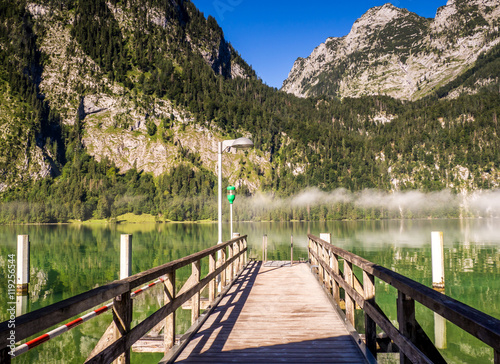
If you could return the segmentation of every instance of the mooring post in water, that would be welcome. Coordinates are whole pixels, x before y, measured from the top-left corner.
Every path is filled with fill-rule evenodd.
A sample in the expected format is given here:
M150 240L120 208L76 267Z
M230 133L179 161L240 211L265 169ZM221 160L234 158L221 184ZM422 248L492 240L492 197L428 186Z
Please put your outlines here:
M290 265L293 266L293 233L291 236L291 256Z
M435 344L437 349L446 349L447 347L447 340L446 319L439 315L438 313L434 312L434 324L435 340Z
M29 283L30 261L30 244L28 235L18 235L17 244L17 286L16 291L17 295L23 296L28 294Z
M128 278L131 274L132 258L132 235L128 234L121 234L120 245L120 279Z
M16 298L16 315L17 317L25 314L28 312L28 303L29 295L27 294L25 295L17 295Z
M444 245L443 232L435 231L431 233L432 247L432 287L437 290L444 290L445 286L444 275Z

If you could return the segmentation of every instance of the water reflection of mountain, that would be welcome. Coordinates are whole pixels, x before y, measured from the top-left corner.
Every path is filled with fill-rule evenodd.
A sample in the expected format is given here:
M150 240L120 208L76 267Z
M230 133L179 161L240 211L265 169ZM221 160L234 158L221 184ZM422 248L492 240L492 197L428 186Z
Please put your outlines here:
M332 243L429 286L431 285L431 231L443 231L445 244L445 268L446 294L500 319L500 221L487 219L477 220L415 220L395 221L259 223L235 223L235 231L248 235L249 255L260 259L262 255L262 235L268 234L268 259L289 259L291 234L294 242L294 258L307 257L307 232L316 235L329 231L332 235ZM0 226L0 276L6 276L6 267L3 263L9 254L15 254L17 234L29 234L31 243L31 280L29 309L34 310L82 292L118 278L120 233L133 233L133 263L132 272L136 273L209 247L217 242L217 224L132 224L108 226L61 225L53 226ZM107 316L101 316L45 344L33 352L19 358L15 362L82 363L112 319ZM450 348L445 356L453 363L455 358L478 356L476 363L488 362L488 354L482 354L484 347L465 333L448 328L448 341ZM381 282L376 284L378 302L392 320L396 320L395 291L393 287ZM134 320L144 317L161 303L153 290L135 303ZM417 313L420 323L430 335L433 331L433 315L417 304ZM0 307L6 307L6 281L0 283ZM178 287L189 275L189 268L178 272ZM187 317L179 323L184 330L189 323L189 312L178 313ZM5 320L5 310L0 313L0 320ZM228 231L226 224L223 233ZM206 265L201 269L206 272Z

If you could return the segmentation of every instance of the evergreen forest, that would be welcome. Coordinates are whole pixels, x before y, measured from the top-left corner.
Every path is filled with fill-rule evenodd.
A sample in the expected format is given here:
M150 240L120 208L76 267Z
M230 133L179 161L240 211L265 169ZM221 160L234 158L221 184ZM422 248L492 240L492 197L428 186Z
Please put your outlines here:
M322 191L344 190L354 194L367 189L389 194L398 191L432 192L447 190L457 196L480 190L496 190L500 181L500 129L497 118L500 113L500 46L482 55L473 68L425 98L412 102L381 96L339 99L330 97L298 98L266 85L225 39L223 32L213 17L205 18L190 1L147 0L141 2L129 0L47 0L38 2L51 11L54 18L74 19L68 26L74 44L98 65L94 77L109 80L101 88L108 93L112 85L120 85L127 93L155 100L166 100L192 116L186 123L205 127L226 139L250 134L257 150L268 154L270 162L269 170L254 165L247 173L257 176L260 184L259 192L239 187L238 196L250 197L258 193L266 193L277 198L287 198L313 186ZM0 90L1 106L0 125L4 131L0 139L0 223L42 223L97 219L116 221L120 215L127 213L155 215L158 221L215 220L217 215L216 197L217 177L194 153L186 153L185 158L169 171L159 176L135 169L121 171L111 159L97 160L88 153L82 141L86 122L77 116L71 124L63 121L64 110L42 92L40 84L48 56L40 47L50 24L39 21L28 11L26 2L8 0L0 2ZM235 216L241 220L378 219L409 217L461 217L465 212L452 208L402 212L378 208L366 209L350 202L336 202L310 206L291 206L260 212L238 207ZM19 172L21 163L36 145L52 166L50 173L42 178ZM148 137L172 143L172 126L179 122L173 118L148 124ZM475 85L478 77L495 80L471 94L464 94L454 99L446 98L449 93L463 85ZM117 21L112 8L128 8L127 28ZM93 86L82 81L74 91L80 97L94 92ZM151 20L151 9L161 9L167 25L162 26ZM210 65L200 54L199 48L218 56ZM243 73L239 76L230 75L236 67ZM66 50L77 56L77 48Z

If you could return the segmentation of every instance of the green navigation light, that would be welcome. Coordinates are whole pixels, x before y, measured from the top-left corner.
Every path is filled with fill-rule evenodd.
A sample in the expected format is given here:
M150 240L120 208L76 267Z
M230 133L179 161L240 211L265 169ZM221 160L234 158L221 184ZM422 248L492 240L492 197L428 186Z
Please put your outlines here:
M230 204L233 204L235 197L235 187L233 186L228 186L227 189L227 197Z

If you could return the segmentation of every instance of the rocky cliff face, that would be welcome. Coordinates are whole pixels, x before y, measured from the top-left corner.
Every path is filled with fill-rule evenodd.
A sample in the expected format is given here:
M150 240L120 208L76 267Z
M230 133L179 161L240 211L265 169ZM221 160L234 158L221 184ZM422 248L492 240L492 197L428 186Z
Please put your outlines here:
M449 0L446 6L439 8L434 19L427 19L389 4L371 9L355 22L349 34L340 38L329 38L315 49L308 58L298 58L283 85L282 90L300 97L323 95L346 97L357 97L365 95L386 95L402 99L415 100L446 84L471 67L481 53L487 52L500 42L500 2L492 0Z
M91 55L75 34L78 9L71 8L67 5L56 6L44 0L38 0L26 3L25 12L36 40L36 47L42 61L37 65L39 73L36 80L37 97L46 101L52 113L58 113L62 125L71 126L78 120L82 126L82 143L89 154L99 160L106 158L116 164L122 172L134 167L157 176L182 163L189 163L188 154L199 154L201 163L215 172L217 141L224 138L219 128L200 127L182 105L176 105L153 92L147 92L134 86L154 71L154 66L147 70L136 65L138 61L130 59L158 52L182 73L181 57L189 52L191 59L198 57L210 66L215 74L228 78L243 78L254 77L254 73L224 38L222 31L213 18L205 19L191 3L180 0L172 0L160 7L154 2L127 1L94 1L94 7L105 7L93 19L99 22L98 15L104 13L117 27L120 34L113 36L122 38L129 54L120 61L118 51L114 57L115 75L118 62L127 62L128 71L124 80L117 80L112 71L104 69L102 60ZM14 148L4 148L0 153L0 175L10 176L0 183L0 191L25 179L36 179L60 173L54 161L57 147L50 138L34 142L33 132L25 129L26 137L19 136L20 125L13 129L17 119L21 120L27 112L22 103L12 98L8 85L0 83L0 100L6 100L1 106L0 127L4 132L0 139L5 146L12 133L21 143L12 143ZM166 33L170 38L158 43L158 49L133 49L139 32L159 37ZM245 163L267 164L266 158L253 150L245 159ZM235 155L224 158L227 165L237 163L241 158ZM251 189L258 188L257 178L250 178L248 184ZM15 173L4 168L4 161L11 160ZM147 125L154 125L157 132L149 134ZM0 41L0 51L8 46ZM198 137L201 132L208 137ZM13 18L5 21L17 21Z

